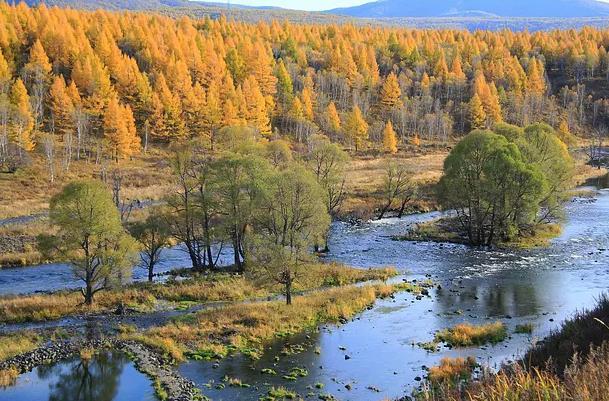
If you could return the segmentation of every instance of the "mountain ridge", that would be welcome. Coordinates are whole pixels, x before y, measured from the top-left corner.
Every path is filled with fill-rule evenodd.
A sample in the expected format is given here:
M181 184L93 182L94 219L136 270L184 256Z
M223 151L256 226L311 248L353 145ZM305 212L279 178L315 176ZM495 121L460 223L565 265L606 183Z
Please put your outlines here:
M507 2L495 0L428 0L424 2L416 0L381 0L374 2L366 3L358 6L338 8L325 11L328 13L363 18L427 17L467 17L471 16L492 17L539 17L562 18L599 17L609 16L609 3L593 0L514 0Z

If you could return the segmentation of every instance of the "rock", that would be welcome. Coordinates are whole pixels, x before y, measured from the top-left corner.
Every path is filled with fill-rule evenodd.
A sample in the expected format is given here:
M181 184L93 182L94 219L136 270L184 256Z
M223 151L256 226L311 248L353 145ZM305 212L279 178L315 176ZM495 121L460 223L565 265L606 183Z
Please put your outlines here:
M346 360L348 360L352 358L348 355L345 355L344 358Z

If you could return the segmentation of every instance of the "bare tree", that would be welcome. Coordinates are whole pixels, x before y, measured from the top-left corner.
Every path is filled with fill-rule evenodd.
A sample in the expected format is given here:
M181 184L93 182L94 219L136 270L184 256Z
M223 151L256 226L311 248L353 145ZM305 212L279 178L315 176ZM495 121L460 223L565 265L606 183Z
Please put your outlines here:
M388 164L382 188L382 192L384 199L384 203L379 213L378 220L382 219L394 203L396 201L400 202L398 217L401 218L408 202L413 198L416 193L416 186L411 179L412 173L403 166L393 162Z
M55 179L55 138L53 134L49 133L41 134L41 141L43 148L44 153L47 160L48 169L49 177L50 182L53 183Z

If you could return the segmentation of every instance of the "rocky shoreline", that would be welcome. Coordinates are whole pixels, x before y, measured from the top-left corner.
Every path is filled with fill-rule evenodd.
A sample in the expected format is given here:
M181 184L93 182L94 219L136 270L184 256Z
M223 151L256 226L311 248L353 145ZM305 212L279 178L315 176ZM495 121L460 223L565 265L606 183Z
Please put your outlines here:
M190 401L202 399L200 392L193 382L179 375L169 360L146 346L136 342L109 338L107 339L81 340L66 340L49 343L32 351L24 353L0 362L0 370L15 369L21 374L30 371L38 366L56 363L79 355L81 350L89 348L97 350L102 349L112 349L123 351L133 362L136 368L154 381L156 387L160 387L165 395L162 400L173 401Z

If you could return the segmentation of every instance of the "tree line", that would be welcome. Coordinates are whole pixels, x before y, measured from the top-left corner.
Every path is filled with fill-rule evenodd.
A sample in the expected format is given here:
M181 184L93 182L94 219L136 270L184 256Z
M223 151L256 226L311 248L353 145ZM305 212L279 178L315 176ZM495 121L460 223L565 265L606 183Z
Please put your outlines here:
M72 160L86 159L97 163L131 157L155 143L175 143L197 139L213 150L221 127L249 126L265 138L282 138L302 143L320 132L333 141L360 151L371 147L391 152L406 144L418 144L422 140L445 142L451 137L504 122L522 126L544 121L562 134L605 131L609 107L601 92L588 84L609 81L608 31L596 29L542 32L431 30L344 25L298 25L276 22L249 24L235 21L168 17L142 13L92 11L0 4L0 162L5 170L14 170L36 148L48 158L50 179L69 169Z
M39 236L39 245L44 254L56 256L73 264L75 274L84 284L83 294L85 303L92 304L96 292L123 284L128 278L139 253L140 261L148 270L148 277L151 282L164 247L177 242L188 255L195 272L219 270L219 256L226 245L232 250L233 268L238 272L253 270L284 286L287 302L291 303L291 289L293 282L310 259L312 249L325 246L331 215L337 213L344 198L344 170L348 157L342 149L324 136L314 137L303 152L296 158L287 142L280 140L263 143L256 137L257 131L247 128L226 128L219 132L216 152L210 153L198 141L179 144L172 148L170 161L174 174L173 190L166 197L163 205L151 208L146 219L129 223L121 219L121 205L102 181L90 180L71 182L50 201L50 222L57 233Z

